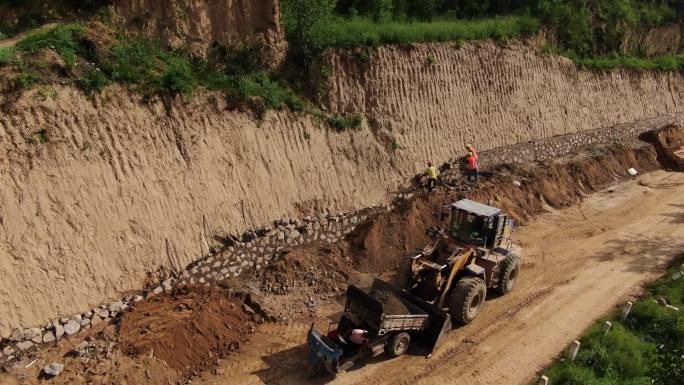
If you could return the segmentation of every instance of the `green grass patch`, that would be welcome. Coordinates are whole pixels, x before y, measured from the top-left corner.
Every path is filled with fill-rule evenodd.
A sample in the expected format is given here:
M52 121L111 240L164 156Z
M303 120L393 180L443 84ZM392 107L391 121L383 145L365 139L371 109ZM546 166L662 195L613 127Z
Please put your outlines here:
M363 121L363 116L360 114L334 114L336 115L329 116L326 121L331 127L338 131L344 131L350 129L355 129L360 127Z
M58 53L64 61L67 67L71 68L75 65L77 56L83 53L82 41L85 30L83 26L79 24L69 24L65 25L60 25L53 28L31 34L17 44L16 48L21 51L28 52L36 52L41 49L49 48Z
M574 57L572 54L568 56L581 66L593 69L604 70L611 70L621 68L633 70L648 70L671 71L676 71L684 69L684 54L674 55L667 55L654 58L642 58L631 56L627 56L588 58L582 58Z
M486 39L507 40L515 37L528 36L538 32L540 24L536 18L528 16L510 16L506 17L497 17L475 20L467 20L447 19L425 22L413 22L389 20L376 22L369 18L361 17L347 18L333 17L324 22L317 23L313 30L313 44L319 48L338 47L350 48L361 46L374 46L384 44L407 44L421 42L438 42L460 40L475 40Z
M676 268L671 269L667 275L649 287L647 297L634 304L631 313L624 321L616 314L599 321L585 332L580 340L581 348L574 363L564 359L549 366L544 372L553 385L672 385L684 383L684 315L655 302L657 298L665 298L667 302L675 306L682 306L684 291L684 276L678 280L671 279L673 274L684 268L678 264ZM609 319L613 325L606 335L603 330L603 323Z
M14 48L12 47L8 47L6 48L0 48L0 65L5 65L13 63L16 59L16 52Z

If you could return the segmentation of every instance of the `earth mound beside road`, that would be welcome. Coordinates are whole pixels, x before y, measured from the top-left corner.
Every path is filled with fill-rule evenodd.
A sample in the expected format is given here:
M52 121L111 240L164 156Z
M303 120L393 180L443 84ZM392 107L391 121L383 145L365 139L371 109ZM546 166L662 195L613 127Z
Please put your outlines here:
M133 356L152 355L166 362L169 367L189 375L205 369L219 359L238 349L255 327L255 323L260 317L239 298L233 297L229 291L212 289L201 287L184 288L173 295L167 295L143 302L133 311L124 315L119 325L119 340L125 352Z

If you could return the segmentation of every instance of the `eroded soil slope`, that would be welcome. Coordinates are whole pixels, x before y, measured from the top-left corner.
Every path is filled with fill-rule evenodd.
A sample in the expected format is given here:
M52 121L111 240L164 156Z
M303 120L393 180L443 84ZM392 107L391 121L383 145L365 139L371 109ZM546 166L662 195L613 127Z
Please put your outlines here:
M268 113L262 122L248 114L231 110L222 96L202 93L190 101L148 101L115 87L92 99L71 88L55 87L46 94L36 90L25 94L0 117L0 267L4 278L0 283L0 336L8 334L12 327L42 325L52 316L75 314L125 290L140 288L150 275L174 265L183 266L198 258L202 247L199 241L206 217L207 231L241 232L285 215L296 217L323 210L346 211L386 202L398 186L422 169L427 158L439 163L460 154L466 140L483 149L681 112L683 78L675 73L581 72L560 58L538 56L528 47L515 43L504 48L488 44L457 50L450 45L420 45L407 52L385 47L372 56L369 69L356 76L342 71L358 71L335 63L331 89L334 109L363 111L372 125L340 133L326 129L309 117L284 112ZM423 67L422 53L435 50L439 65ZM391 147L393 135L401 148Z
M237 298L228 291L191 288L141 303L131 312L126 312L117 325L92 332L88 360L63 357L68 348L79 341L61 340L56 347L28 356L10 372L27 384L35 384L39 368L53 360L66 360L67 372L56 379L57 383L92 383L125 384L137 381L159 384L191 376L194 384L293 384L330 382L344 384L366 382L371 384L410 383L438 384L464 381L477 384L522 383L594 318L628 294L644 279L654 277L668 259L681 251L680 200L684 183L681 173L652 172L627 183L612 184L630 178L625 169L636 166L642 173L657 168L657 155L652 146L641 144L635 147L596 148L552 164L542 164L537 168L500 170L484 179L480 187L462 192L447 190L409 200L387 215L373 219L344 242L330 246L293 247L283 258L257 275L221 285L250 290L253 296ZM515 239L523 248L524 269L519 288L505 297L491 298L475 324L454 330L445 343L430 360L425 360L418 349L397 360L376 359L334 379L326 377L309 377L303 367L306 355L305 334L313 320L324 328L343 306L343 289L349 282L365 287L375 275L386 274L411 246L411 237L418 237L418 223L401 223L412 212L424 215L422 234L444 199L458 199L463 194L482 194L515 211L527 225L516 230ZM380 253L363 240L374 237L379 248L399 244L392 255ZM379 239L373 226L391 223L395 232ZM265 319L279 319L281 323L250 327ZM199 373L204 368L218 360L219 365L212 370ZM361 252L372 264L363 265L357 256ZM34 358L39 360L35 368L23 368ZM669 137L675 141L681 138L677 132ZM614 185L594 195L588 195L609 185ZM513 185L512 180L522 181L520 188ZM508 189L521 194L504 195ZM545 196L556 198L546 203Z

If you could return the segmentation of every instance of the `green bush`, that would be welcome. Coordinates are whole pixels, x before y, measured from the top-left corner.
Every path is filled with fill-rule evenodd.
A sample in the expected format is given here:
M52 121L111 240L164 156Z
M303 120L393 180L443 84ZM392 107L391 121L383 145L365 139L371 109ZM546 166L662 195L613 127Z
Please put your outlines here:
M336 114L327 118L327 122L330 126L338 131L344 131L348 129L352 129L359 128L363 121L363 116L360 114L352 114L348 115Z
M677 14L675 7L663 2L655 5L653 1L639 0L542 0L538 2L537 10L544 23L550 26L557 36L563 48L573 51L582 56L603 55L610 53L629 53L629 38L631 33L645 30L652 27L676 20Z
M198 85L195 77L195 73L189 61L185 58L174 55L168 55L164 61L164 68L161 76L155 78L155 84L158 92L172 95L181 94L188 95L193 93L196 89Z
M14 79L14 84L16 88L24 90L31 88L35 84L41 81L41 76L37 73L29 70L24 72L19 73Z
M111 82L107 76L103 72L99 70L93 70L88 72L78 79L79 84L86 94L90 95L94 93L99 92Z

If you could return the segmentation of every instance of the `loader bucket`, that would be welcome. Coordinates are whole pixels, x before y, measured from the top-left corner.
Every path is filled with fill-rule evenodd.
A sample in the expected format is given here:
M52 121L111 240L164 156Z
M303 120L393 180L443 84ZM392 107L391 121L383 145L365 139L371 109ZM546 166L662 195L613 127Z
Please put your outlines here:
M422 334L423 340L427 347L430 355L443 342L444 338L452 328L450 315L440 308L409 293L404 290L398 292L403 298L419 307L429 315L427 327Z

